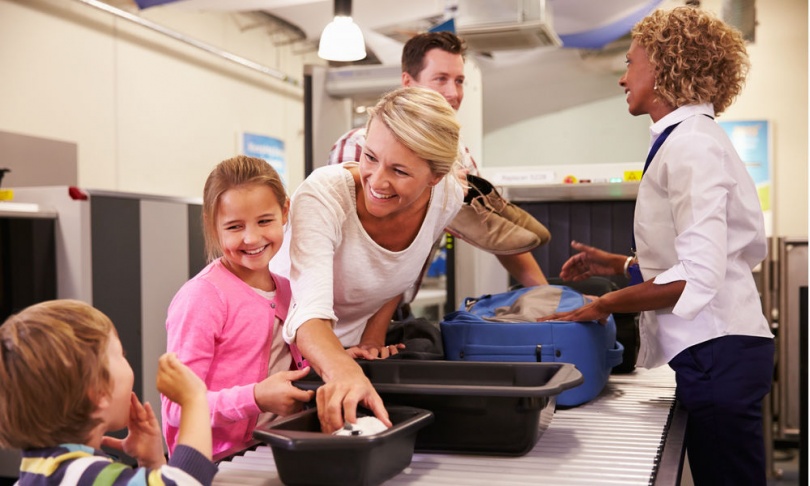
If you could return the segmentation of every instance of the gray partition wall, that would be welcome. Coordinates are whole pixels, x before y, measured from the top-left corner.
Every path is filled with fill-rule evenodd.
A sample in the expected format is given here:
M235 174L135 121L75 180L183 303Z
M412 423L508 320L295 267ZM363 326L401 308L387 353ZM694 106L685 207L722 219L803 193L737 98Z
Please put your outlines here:
M802 419L806 417L806 410L802 412L801 395L807 391L807 382L801 379L802 368L806 370L808 359L807 355L801 353L800 344L807 341L807 321L801 317L801 304L802 294L806 292L808 281L808 244L806 238L779 237L774 242L772 256L775 261L775 272L777 280L774 284L777 308L775 329L777 348L777 374L774 389L778 398L774 411L777 416L777 439L797 440L803 431L801 425Z
M129 362L134 370L141 370L143 366L141 337L143 320L141 302L140 202L136 199L100 196L94 196L90 201L92 260L91 266L92 276L92 304L107 315L115 325ZM144 399L144 374L136 372L134 388L139 398Z
M78 164L77 159L78 147L76 143L50 139L15 133L0 131L0 168L7 168L11 170L2 179L2 187L22 187L54 185L76 185L78 180Z

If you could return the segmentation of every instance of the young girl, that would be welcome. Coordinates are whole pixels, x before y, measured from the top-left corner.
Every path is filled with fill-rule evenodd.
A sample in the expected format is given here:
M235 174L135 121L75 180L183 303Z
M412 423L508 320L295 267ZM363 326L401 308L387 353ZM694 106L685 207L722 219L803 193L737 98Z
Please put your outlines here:
M284 415L296 412L314 393L298 389L290 383L307 375L308 368L291 372L294 354L296 364L303 362L296 350L288 347L281 338L281 326L286 318L291 295L289 281L270 272L268 264L283 242L283 227L287 220L289 205L284 187L276 171L264 160L239 155L217 165L206 181L203 200L203 225L209 264L179 290L169 307L167 322L167 348L196 373L207 385L212 427L214 454L248 442L257 423L269 420L273 414ZM179 423L179 407L162 396L163 431L171 454L176 443Z

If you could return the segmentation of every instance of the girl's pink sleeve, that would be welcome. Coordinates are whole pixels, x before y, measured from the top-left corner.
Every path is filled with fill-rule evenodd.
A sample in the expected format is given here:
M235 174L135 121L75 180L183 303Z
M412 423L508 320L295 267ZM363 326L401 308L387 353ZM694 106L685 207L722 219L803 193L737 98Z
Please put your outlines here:
M211 426L221 426L259 414L260 410L256 404L253 392L254 384L243 385L219 389L222 385L212 380L211 375L217 339L221 334L227 318L227 308L218 290L207 281L194 279L188 282L181 288L170 305L166 324L167 330L167 351L176 353L179 359L201 378L209 389L207 396L211 413ZM163 420L175 427L179 427L180 409L178 405L165 400Z

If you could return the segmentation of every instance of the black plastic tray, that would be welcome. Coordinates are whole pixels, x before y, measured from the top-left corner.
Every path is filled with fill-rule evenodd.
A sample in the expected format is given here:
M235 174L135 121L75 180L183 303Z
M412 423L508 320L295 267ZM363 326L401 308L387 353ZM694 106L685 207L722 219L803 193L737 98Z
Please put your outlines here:
M520 456L531 450L550 423L556 406L556 395L583 382L583 375L570 363L507 363L444 361L375 360L358 362L386 404L416 407L432 411L435 417L434 423L422 429L416 439L415 450L422 452L449 452L458 453ZM323 383L318 375L312 373L305 378L294 383L304 389L315 389Z
M429 411L405 406L386 406L393 426L384 432L367 436L337 436L322 433L316 409L312 408L268 424L254 430L253 437L271 446L280 480L288 485L377 485L396 475L410 464L418 431L433 421L433 414ZM371 415L369 411L359 411L359 415Z

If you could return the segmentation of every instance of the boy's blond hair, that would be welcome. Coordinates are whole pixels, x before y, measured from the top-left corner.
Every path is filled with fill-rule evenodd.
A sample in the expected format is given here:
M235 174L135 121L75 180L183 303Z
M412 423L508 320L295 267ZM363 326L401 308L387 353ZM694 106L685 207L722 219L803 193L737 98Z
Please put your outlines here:
M0 446L22 449L50 447L63 443L86 443L92 430L101 422L92 416L96 413L98 398L110 393L112 384L106 352L110 334L115 332L113 324L105 314L85 303L74 300L54 300L33 305L10 317L0 327Z

